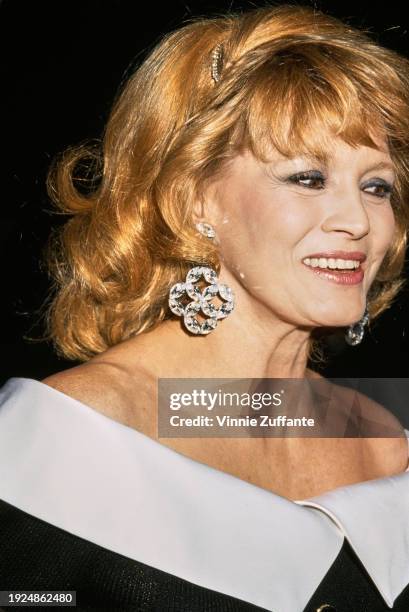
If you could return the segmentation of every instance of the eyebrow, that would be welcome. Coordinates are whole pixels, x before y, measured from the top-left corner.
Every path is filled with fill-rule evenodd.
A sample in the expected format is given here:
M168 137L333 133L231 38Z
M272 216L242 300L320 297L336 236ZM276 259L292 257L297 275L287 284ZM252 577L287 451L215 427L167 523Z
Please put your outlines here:
M393 170L395 169L394 164L390 163L391 162L382 161L372 166L366 170L366 172L374 170L383 169L389 169Z
M386 161L381 161L365 169L365 173L375 170L387 169L391 170L395 172L395 166L393 163ZM302 156L295 158L293 158L289 161L294 161L297 159L306 160L315 163L320 162L319 158L313 156L305 155L307 156ZM333 159L330 155L328 159ZM325 163L324 165L326 166L329 164Z

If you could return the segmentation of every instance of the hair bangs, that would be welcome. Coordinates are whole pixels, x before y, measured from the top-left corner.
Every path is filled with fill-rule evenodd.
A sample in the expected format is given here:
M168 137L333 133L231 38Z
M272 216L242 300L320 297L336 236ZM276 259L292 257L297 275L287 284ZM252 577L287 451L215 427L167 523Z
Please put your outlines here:
M290 158L303 154L327 164L334 142L334 137L339 137L352 147L364 146L379 148L376 137L385 136L385 126L382 114L375 106L362 103L362 93L351 80L346 72L332 65L330 72L327 66L318 63L312 64L307 58L296 54L286 54L285 59L275 57L274 65L270 62L257 75L245 118L246 130L244 138L245 144L257 158L266 162L270 160L272 147L285 157Z

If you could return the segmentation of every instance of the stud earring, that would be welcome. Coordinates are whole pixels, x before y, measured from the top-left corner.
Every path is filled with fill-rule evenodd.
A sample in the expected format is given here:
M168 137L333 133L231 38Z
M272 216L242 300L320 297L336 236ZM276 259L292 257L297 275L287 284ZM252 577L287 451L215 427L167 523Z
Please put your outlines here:
M216 272L210 266L195 266L188 271L185 282L176 283L170 288L168 302L170 310L175 314L183 317L184 325L188 330L197 335L206 335L216 328L219 320L225 318L233 311L235 303L234 293L228 285L219 283ZM216 233L213 227L208 223L200 222L195 225L200 233L211 239L216 239ZM217 308L211 301L217 295L225 301ZM209 284L202 290L196 284L203 278ZM209 317L201 324L196 317L200 312ZM182 304L181 299L187 295L191 300L186 304Z
M200 222L196 224L196 228L198 229L200 233L207 237L211 239L215 239L216 237L216 233L214 229L210 224L204 222Z
M347 333L345 335L345 339L348 344L352 346L358 345L362 340L364 336L365 330L365 326L369 321L369 313L367 307L365 307L364 315L359 321L349 326Z

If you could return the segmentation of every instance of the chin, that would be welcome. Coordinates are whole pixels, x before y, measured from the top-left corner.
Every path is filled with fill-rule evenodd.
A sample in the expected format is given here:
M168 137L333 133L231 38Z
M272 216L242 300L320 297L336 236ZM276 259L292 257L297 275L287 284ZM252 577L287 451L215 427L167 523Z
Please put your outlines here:
M355 312L357 314L346 317L344 313L342 316L333 317L323 317L320 321L316 321L315 326L321 328L336 328L347 327L356 323L357 323L364 313L360 310Z

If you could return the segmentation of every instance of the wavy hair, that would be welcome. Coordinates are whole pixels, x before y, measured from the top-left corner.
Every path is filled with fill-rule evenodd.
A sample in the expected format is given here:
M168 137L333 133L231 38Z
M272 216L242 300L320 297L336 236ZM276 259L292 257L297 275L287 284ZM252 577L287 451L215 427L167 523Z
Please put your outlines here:
M57 353L68 359L84 361L131 336L143 333L173 315L167 307L169 287L182 279L191 266L207 263L221 272L217 246L198 234L193 222L193 204L203 196L204 187L240 151L247 148L260 160L267 161L271 145L287 157L303 152L326 161L330 144L324 134L338 135L351 146L377 146L372 137L374 133L385 135L396 172L396 182L391 198L396 220L396 234L367 296L371 322L388 307L406 280L401 276L404 263L409 215L409 59L379 44L367 33L311 7L287 5L261 7L246 12L196 18L163 37L126 81L116 99L100 141L70 148L54 160L47 179L48 192L58 211L71 217L51 234L45 257L53 282L46 314L48 338L53 340ZM211 79L211 53L220 42L225 52L220 80ZM309 357L319 356L319 340L310 336Z

